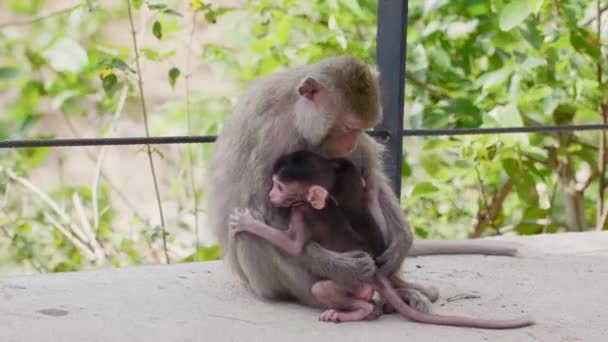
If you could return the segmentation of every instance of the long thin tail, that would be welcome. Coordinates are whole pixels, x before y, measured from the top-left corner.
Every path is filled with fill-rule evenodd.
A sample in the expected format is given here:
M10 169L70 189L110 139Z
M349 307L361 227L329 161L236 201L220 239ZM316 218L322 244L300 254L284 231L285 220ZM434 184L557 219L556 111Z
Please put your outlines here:
M444 240L415 240L411 248L407 254L411 256L457 254L478 254L485 255L508 256L516 256L518 252L518 244L500 241Z
M536 323L530 318L525 318L509 320L487 320L456 316L441 315L424 313L416 310L407 305L399 296L386 277L378 275L377 280L376 290L404 317L417 322L430 324L455 326L488 329L508 329L525 327Z

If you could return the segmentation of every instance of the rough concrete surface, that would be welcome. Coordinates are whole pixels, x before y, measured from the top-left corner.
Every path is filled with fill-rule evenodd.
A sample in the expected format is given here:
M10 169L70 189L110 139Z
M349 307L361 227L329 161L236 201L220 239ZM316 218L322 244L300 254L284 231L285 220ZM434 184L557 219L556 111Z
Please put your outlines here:
M0 278L0 341L221 341L376 341L380 339L406 341L608 341L608 233L573 233L545 236L505 238L522 244L522 256L516 258L481 256L431 256L408 259L404 268L410 279L438 286L442 298L432 307L435 312L467 315L488 318L510 318L528 313L538 321L535 326L513 330L486 330L426 325L410 322L395 315L384 316L375 321L335 324L317 322L318 310L287 303L269 303L253 297L220 262L195 263L161 266L150 266L34 276ZM472 294L481 298L447 301L453 296Z

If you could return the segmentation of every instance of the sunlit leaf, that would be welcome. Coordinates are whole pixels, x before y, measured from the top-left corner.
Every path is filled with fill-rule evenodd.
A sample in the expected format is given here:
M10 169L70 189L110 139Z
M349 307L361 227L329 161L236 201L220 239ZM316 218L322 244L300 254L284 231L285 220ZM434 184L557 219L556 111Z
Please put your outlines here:
M411 196L424 196L438 191L439 189L438 187L433 184L429 182L420 182L415 185L413 190L412 191Z
M42 52L42 56L47 59L52 67L57 71L79 72L88 64L88 56L86 51L79 43L72 39L68 38L61 38L50 47Z
M476 82L481 85L483 89L495 89L503 85L507 80L512 73L512 69L506 67L501 69L483 74Z
M502 10L500 14L499 21L499 26L501 30L506 31L510 30L516 26L520 24L531 14L533 9L530 5L530 0L513 0L506 5Z

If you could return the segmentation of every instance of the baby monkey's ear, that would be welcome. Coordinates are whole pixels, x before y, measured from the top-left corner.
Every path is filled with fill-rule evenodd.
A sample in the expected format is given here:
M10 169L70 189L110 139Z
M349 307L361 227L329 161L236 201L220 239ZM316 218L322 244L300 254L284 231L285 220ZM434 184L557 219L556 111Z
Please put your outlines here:
M312 207L319 210L324 208L326 199L329 192L323 187L316 185L314 185L309 188L308 193L306 199L310 203Z

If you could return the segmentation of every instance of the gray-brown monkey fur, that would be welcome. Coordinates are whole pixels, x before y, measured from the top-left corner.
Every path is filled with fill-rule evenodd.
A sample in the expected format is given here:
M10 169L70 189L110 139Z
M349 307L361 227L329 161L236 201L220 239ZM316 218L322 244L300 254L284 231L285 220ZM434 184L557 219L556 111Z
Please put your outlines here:
M313 273L347 286L370 282L376 271L374 262L369 255L361 252L337 253L326 250L316 243L309 243L301 256L289 256L280 252L269 243L259 238L242 234L233 239L229 237L228 216L234 208L249 208L260 212L260 217L271 226L285 229L287 225L286 216L281 211L269 207L267 195L271 185L270 175L273 162L282 155L301 149L306 149L323 154L328 134L339 114L351 111L369 121L371 127L381 119L378 86L368 67L358 60L347 56L327 58L319 63L284 70L253 81L226 120L215 145L208 176L206 198L209 223L213 227L223 249L225 259L231 267L250 287L257 295L269 299L291 298L308 305L320 306L309 291L315 280ZM383 232L387 243L388 261L380 272L389 275L395 274L412 246L412 233L403 216L399 203L382 171L382 146L365 134L360 134L356 148L348 157L355 165L366 170L368 188L377 189L377 201L370 203L370 208ZM299 86L307 77L314 78L327 88L330 96L344 90L349 84L336 84L336 80L359 83L341 95L319 113L306 106L297 90ZM462 248L450 249L450 242L444 242L445 248L434 253L461 252ZM402 295L416 297L415 291L400 288ZM367 96L357 96L353 92L367 90L372 94ZM430 287L426 294L436 298L436 291ZM409 298L410 305L417 306L412 301L424 299ZM355 70L350 76L345 70Z

